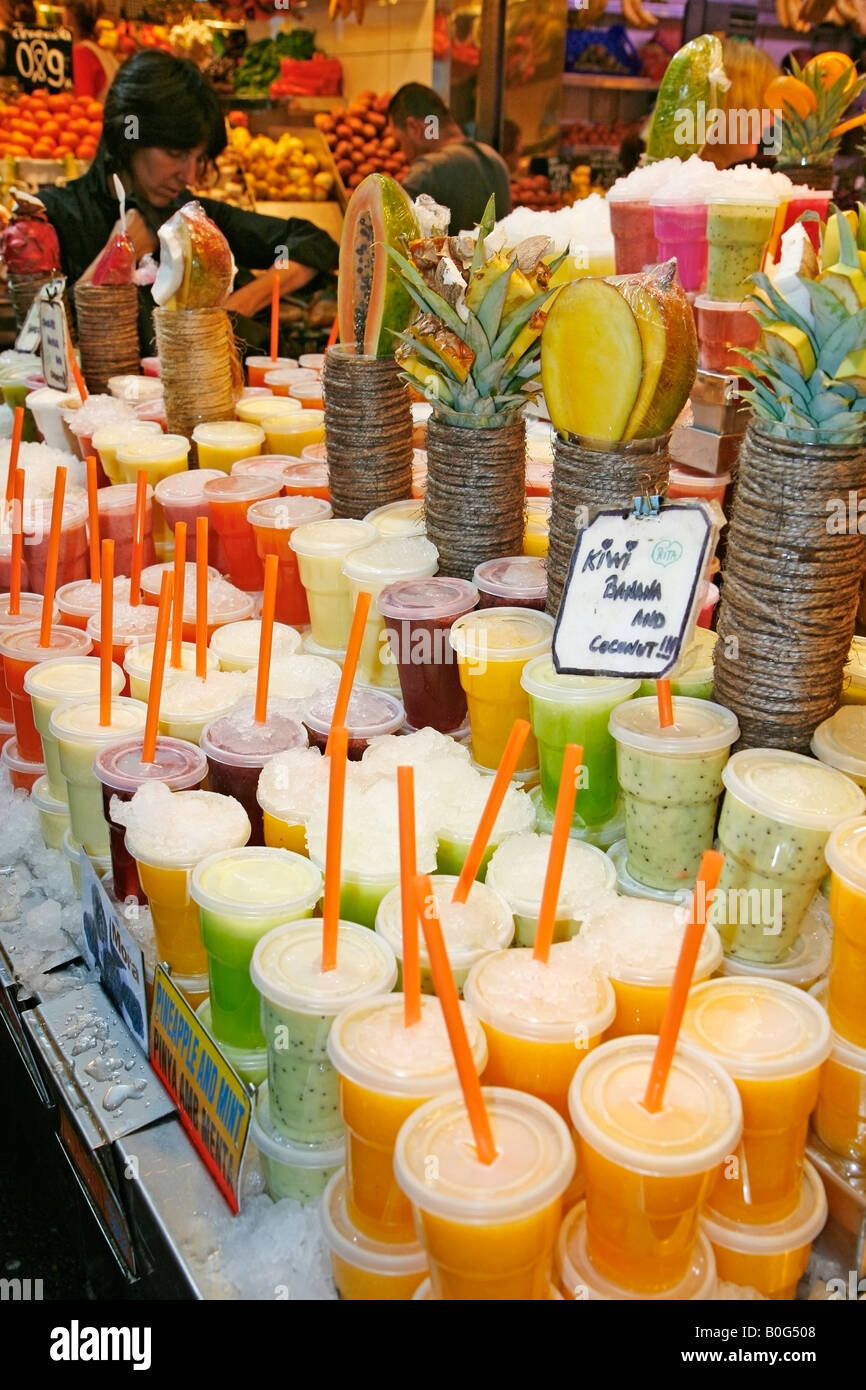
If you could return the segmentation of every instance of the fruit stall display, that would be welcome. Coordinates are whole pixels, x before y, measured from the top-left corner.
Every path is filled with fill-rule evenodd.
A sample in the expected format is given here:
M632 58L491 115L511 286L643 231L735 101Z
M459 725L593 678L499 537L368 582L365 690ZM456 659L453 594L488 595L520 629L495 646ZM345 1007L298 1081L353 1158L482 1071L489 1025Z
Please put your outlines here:
M322 134L334 158L336 169L347 189L351 191L370 173L387 173L400 182L408 165L395 137L387 134L387 112L391 97L390 93L378 94L365 90L349 105L338 105L326 113L317 113L313 123Z
M557 210L570 204L575 196L575 191L553 191L550 180L545 174L532 175L526 174L512 178L511 185L512 206L525 206L535 210Z
M331 155L320 133L313 129L284 130L276 138L266 135L253 135L245 124L230 125L228 149L217 159L222 187L210 192L229 196L245 187L257 202L305 202L322 203L331 200L341 201L341 194Z
M102 128L102 107L97 101L76 97L71 90L51 93L44 89L36 89L32 93L19 95L0 104L0 157L9 157L17 161L42 161L59 162L58 174L63 172L63 165L69 155L83 163L88 163L94 156Z

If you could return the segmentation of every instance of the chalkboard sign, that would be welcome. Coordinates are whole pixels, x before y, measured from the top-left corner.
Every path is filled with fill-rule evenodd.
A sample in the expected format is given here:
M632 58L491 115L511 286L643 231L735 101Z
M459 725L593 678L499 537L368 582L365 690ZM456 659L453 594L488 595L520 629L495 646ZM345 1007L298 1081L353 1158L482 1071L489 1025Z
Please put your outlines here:
M58 91L72 86L72 51L73 37L71 31L64 27L53 29L13 25L7 51L7 75L15 77L27 92L39 87Z

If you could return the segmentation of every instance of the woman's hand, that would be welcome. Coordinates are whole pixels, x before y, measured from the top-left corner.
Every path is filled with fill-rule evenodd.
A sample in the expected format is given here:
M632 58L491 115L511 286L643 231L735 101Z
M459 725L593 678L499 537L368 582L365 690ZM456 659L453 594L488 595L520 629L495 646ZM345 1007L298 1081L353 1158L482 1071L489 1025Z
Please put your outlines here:
M250 319L269 306L271 298L272 273L264 272L259 274L248 284L233 292L222 306ZM281 296L291 293L307 284L317 273L314 269L291 261L285 268L279 271Z

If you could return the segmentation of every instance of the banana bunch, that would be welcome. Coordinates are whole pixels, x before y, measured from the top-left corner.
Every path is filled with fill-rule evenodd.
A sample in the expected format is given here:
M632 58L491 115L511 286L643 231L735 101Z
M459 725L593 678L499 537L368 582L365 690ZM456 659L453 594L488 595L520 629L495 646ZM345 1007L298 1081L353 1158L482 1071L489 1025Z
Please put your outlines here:
M590 28L597 24L604 14L607 6L607 0L584 0L574 11L577 28Z
M796 32L807 33L815 26L825 22L842 27L853 25L862 32L866 31L866 3L862 0L799 0L775 0L776 13L780 24Z
M641 0L621 0L622 13L627 27L642 29L654 29L658 27L658 20L644 5Z
M775 0L775 8L778 21L784 27L802 33L808 32L811 27L809 22L801 18L800 11L804 0Z
M366 0L329 0L329 19L333 21L339 18L349 18L354 14L359 25L363 22L366 5Z

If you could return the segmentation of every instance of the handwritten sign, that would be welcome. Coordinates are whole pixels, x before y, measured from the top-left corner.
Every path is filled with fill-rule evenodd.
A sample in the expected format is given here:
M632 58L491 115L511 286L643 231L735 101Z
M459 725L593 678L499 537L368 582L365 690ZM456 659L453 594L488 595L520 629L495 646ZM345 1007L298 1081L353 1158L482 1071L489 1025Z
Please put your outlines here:
M40 332L43 375L47 386L66 392L69 386L67 344L67 323L62 299L58 297L50 298L40 298Z
M7 66L8 75L15 77L26 92L37 88L47 88L55 92L72 86L72 31L65 27L48 29L15 24L11 29L11 41Z
M29 353L34 353L39 349L41 332L41 306L44 301L62 296L65 286L65 277L60 276L48 282L35 297L29 309L23 325L15 341L16 350Z
M147 1005L146 1001L144 960L142 950L131 935L116 905L112 902L86 854L81 850L80 859L84 954L91 967L98 969L105 989L142 1051L148 1055Z
M671 671L690 635L700 597L700 584L716 533L710 515L701 503L688 502L664 505L656 515L638 517L621 511L603 511L579 532L552 643L556 670L572 674L618 676L648 679L663 677Z
M252 1103L250 1095L165 969L157 965L154 981L150 1031L150 1061L177 1106L181 1121L233 1212L239 1210L239 1188L241 1165L251 1117Z

